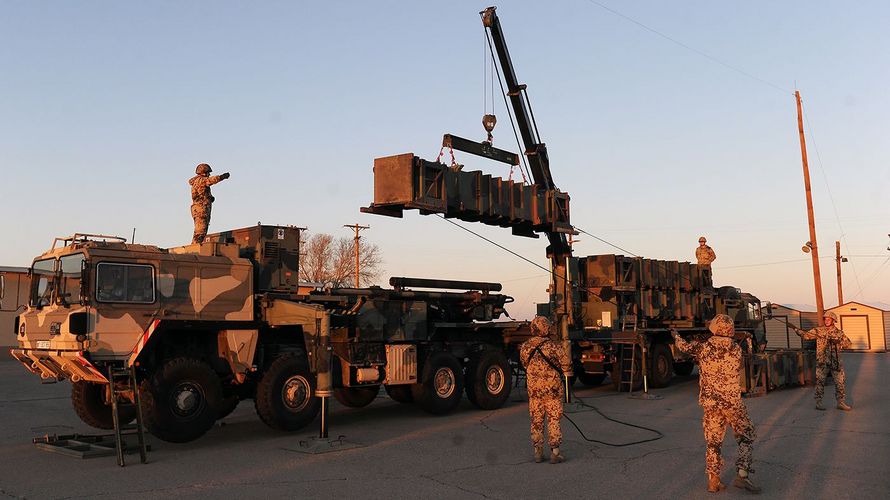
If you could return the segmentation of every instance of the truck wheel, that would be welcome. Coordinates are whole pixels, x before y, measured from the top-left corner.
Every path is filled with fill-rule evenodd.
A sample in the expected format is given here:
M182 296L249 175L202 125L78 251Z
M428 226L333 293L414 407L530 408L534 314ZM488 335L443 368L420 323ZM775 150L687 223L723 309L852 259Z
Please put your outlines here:
M459 404L463 390L463 380L461 364L454 355L440 350L430 355L425 364L423 371L422 382L412 386L412 394L414 399L421 408L432 414L444 414L450 412Z
M655 388L662 388L670 385L673 374L673 358L670 348L665 344L656 344L652 346L651 357L651 367L650 374L651 386Z
M307 362L302 353L283 355L274 360L259 382L257 388L255 402L256 411L261 420L271 428L286 431L295 431L307 425L314 420L320 410L320 402L316 395L316 379L310 372Z
M675 362L673 365L673 370L676 375L681 376L687 376L691 374L693 370L694 366L693 362L689 361L683 362Z
M601 374L590 374L583 372L576 372L578 373L577 377L584 385L592 387L597 387L601 385L605 378L605 373Z
M353 408L360 408L368 405L379 395L380 385L366 387L349 387L335 388L333 391L336 399L345 406Z
M412 385L385 385L385 389L390 398L399 403L411 403L414 401L411 389Z
M240 402L240 398L236 395L225 398L221 401L220 406L217 410L217 420L221 420L231 414L237 407Z
M484 410L490 410L497 409L503 406L510 394L512 386L512 373L507 359L502 351L494 349L487 349L471 356L466 375L466 393L469 400L477 407Z
M209 430L217 419L218 411L222 403L222 388L219 378L207 364L199 360L188 358L175 358L164 363L158 372L150 380L145 380L140 386L140 395L143 408L143 415L146 428L155 436L162 440L177 443L189 442L199 438Z
M106 385L80 381L72 384L71 397L73 408L80 419L89 426L100 429L114 429L111 403L106 398ZM119 413L120 425L129 424L136 416L136 409L133 405L119 402Z

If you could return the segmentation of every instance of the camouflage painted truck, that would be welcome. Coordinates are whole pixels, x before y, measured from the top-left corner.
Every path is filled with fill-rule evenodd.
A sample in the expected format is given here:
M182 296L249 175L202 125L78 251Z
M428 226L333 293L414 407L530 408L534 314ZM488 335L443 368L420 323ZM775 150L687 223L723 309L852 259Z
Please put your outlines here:
M493 409L503 405L511 390L511 362L520 322L495 322L512 298L498 293L500 284L392 278L393 288L302 290L298 284L300 228L259 225L208 236L204 243L168 249L128 243L122 238L78 234L56 240L51 250L33 260L30 305L16 320L17 345L11 355L46 381L70 380L73 408L84 422L99 429L113 429L112 394L122 423L135 418L134 389L109 385L111 371L133 367L146 428L159 439L182 443L198 438L242 400L253 399L259 418L274 429L297 430L311 422L331 394L347 407L368 405L384 386L389 397L403 403L414 402L431 413L447 413L458 404L464 392L478 408Z
M710 267L684 262L658 260L607 254L572 259L570 267L576 284L574 295L576 318L573 344L577 349L575 371L581 381L589 385L599 385L608 373L616 389L638 389L643 384L642 369L644 356L648 383L653 387L664 387L669 385L674 374L687 375L693 371L693 361L674 346L670 330L675 329L685 336L708 336L707 322L717 314L726 314L733 318L737 333L752 335L751 349L765 344L765 331L759 298L732 286L713 287ZM546 313L547 305L539 305L539 313Z

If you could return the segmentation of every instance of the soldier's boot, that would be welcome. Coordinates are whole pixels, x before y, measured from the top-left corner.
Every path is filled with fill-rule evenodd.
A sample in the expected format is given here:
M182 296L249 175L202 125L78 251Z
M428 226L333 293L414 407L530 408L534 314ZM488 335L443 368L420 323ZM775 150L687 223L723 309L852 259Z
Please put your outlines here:
M535 463L539 463L543 462L543 447L538 447L537 445L534 449L534 459Z
M558 447L556 448L552 448L551 452L550 461L551 464L556 464L561 463L565 461L565 456L561 455Z
M707 491L714 493L724 490L726 487L721 481L719 475L713 474L708 474L708 484Z
M749 492L757 494L761 492L761 488L754 485L749 476L746 475L743 477L740 472L734 479L733 484L735 487L744 489Z
M837 408L844 411L851 411L852 407L848 405L843 401L839 402L838 401Z
M817 400L816 403L815 408L820 411L825 411L826 409L821 400Z

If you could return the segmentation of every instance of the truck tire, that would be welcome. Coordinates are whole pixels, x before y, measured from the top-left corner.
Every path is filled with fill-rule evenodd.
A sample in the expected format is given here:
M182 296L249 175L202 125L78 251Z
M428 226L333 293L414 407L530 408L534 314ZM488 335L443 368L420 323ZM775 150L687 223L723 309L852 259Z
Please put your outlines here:
M597 387L601 385L604 380L606 375L605 373L599 374L589 374L582 371L577 372L577 377L584 385L592 387Z
M675 362L673 365L673 370L676 375L681 376L687 376L691 374L694 368L694 363L691 361L685 361L683 362Z
M316 378L311 374L304 354L301 352L284 354L275 359L263 375L257 386L255 406L258 415L265 424L274 429L286 431L294 431L302 428L314 420L320 410L320 401L316 396Z
M336 399L345 406L353 408L359 408L367 406L379 395L380 386L378 385L364 387L350 387L334 388L333 391Z
M386 392L392 400L404 404L414 402L412 391L412 385L386 385L385 388Z
M674 366L672 354L668 345L661 343L652 345L651 356L650 385L655 388L661 388L669 386L673 377Z
M502 351L495 349L487 349L471 356L466 371L465 388L468 399L477 407L484 410L493 410L502 407L509 397L512 386L512 372L506 356Z
M140 396L143 408L144 423L149 432L160 439L168 442L181 443L192 441L204 435L213 425L217 418L222 402L222 387L219 378L207 364L198 360L184 357L171 359L164 363L151 379L143 381L140 387Z
M73 408L80 419L89 426L100 429L107 430L114 428L111 402L106 401L106 385L80 381L72 384L71 397ZM136 418L136 409L134 405L119 402L119 413L120 425L127 425Z
M432 353L426 361L420 383L412 385L412 394L415 401L422 409L432 414L444 414L450 412L459 404L463 390L463 371L459 360L451 353L440 351Z

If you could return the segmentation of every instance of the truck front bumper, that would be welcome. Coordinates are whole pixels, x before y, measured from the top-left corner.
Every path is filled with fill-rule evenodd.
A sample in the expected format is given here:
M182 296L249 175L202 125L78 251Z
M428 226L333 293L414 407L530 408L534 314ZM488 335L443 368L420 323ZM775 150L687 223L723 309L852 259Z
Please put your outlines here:
M51 379L60 380L69 379L73 382L80 382L107 383L107 378L91 363L84 357L82 351L70 351L27 349L14 349L10 350L11 355L20 362L31 372L46 380Z

